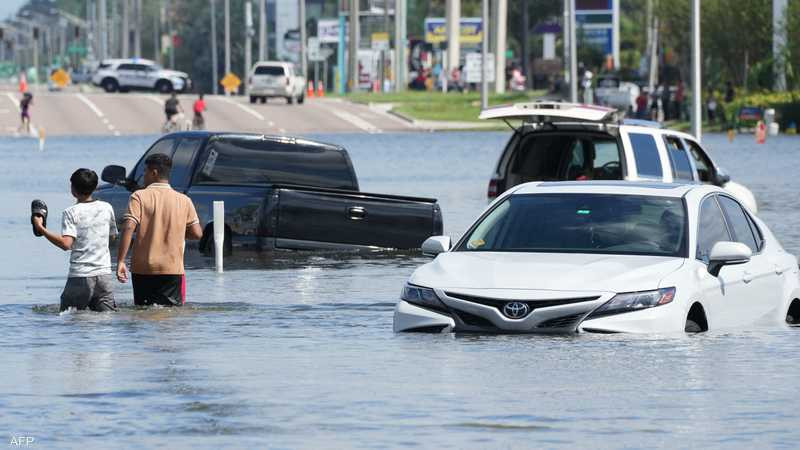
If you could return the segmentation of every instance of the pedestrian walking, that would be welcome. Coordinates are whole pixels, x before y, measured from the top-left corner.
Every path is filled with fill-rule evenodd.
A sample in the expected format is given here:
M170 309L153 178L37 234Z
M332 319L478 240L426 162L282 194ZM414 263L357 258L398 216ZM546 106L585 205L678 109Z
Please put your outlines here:
M19 106L20 110L20 114L21 124L19 129L20 131L24 129L27 134L30 134L30 126L31 122L30 113L30 108L33 104L33 95L28 92L24 92Z
M204 94L200 93L197 100L193 103L193 111L194 113L192 125L194 130L205 130L205 122L204 118L203 113L206 109L206 105L204 99Z
M75 171L70 178L71 192L77 202L65 210L62 215L61 235L46 229L47 207L42 200L33 200L31 208L32 215L31 219L34 235L43 236L55 246L65 251L70 251L70 261L67 281L61 296L60 310L64 311L71 307L79 310L88 309L95 311L112 311L116 308L113 293L109 239L118 235L113 209L109 203L93 199L92 195L98 184L97 174L89 169L82 168Z
M172 189L168 182L172 166L172 158L163 154L152 154L145 159L144 183L146 187L133 193L130 198L128 210L124 217L124 222L117 260L117 277L120 282L128 282L129 273L125 260L131 246L132 236L136 232L130 271L133 287L135 305L147 305L180 306L185 303L184 253L185 239L198 240L202 237L202 229L194 206L187 196Z

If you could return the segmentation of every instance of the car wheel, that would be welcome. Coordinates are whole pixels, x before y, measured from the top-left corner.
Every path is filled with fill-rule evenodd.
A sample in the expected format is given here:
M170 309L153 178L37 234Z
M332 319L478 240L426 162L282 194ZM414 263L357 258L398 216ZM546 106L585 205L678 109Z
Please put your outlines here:
M304 95L301 95L298 100L299 105L304 103L304 99L305 99Z
M685 332L690 333L698 333L703 331L701 326L697 323L691 319L687 319L685 326Z
M267 98L266 96L262 96L260 99L260 101L262 104L266 104L267 102Z
M110 93L115 92L118 90L119 86L117 81L111 78L108 78L104 80L103 79L102 86L105 91Z
M251 104L255 104L257 100L257 97L252 95L249 97L249 101Z
M155 87L158 92L163 93L168 93L172 92L173 88L172 83L166 80L160 80L156 85Z
M294 99L295 101L294 97L290 97L292 96L288 97L287 98L287 103L290 104L294 104Z

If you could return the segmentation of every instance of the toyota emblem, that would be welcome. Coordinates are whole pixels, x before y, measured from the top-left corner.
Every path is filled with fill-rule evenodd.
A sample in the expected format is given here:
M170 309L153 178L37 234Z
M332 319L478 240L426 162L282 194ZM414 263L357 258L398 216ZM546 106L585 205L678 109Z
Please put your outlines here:
M524 317L528 314L529 310L529 306L525 303L517 301L512 301L514 302L509 302L504 305L503 310L504 314L508 317L512 319L519 319Z

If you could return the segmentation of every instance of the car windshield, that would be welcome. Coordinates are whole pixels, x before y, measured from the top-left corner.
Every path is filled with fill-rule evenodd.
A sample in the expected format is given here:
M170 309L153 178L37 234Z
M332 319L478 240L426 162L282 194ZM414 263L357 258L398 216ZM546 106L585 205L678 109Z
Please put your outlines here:
M531 252L623 254L670 256L686 257L686 216L684 202L679 198L633 195L593 194L523 194L510 196L497 205L475 225L455 251Z

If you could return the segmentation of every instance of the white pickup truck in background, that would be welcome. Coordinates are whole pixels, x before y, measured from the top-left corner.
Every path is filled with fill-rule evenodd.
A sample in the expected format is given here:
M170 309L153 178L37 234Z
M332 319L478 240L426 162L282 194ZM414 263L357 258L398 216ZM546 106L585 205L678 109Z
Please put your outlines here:
M304 74L299 74L293 63L277 61L259 61L254 64L247 79L250 103L255 103L259 100L264 104L270 97L278 97L285 98L289 104L297 103L302 104L305 98L305 92L306 80Z

